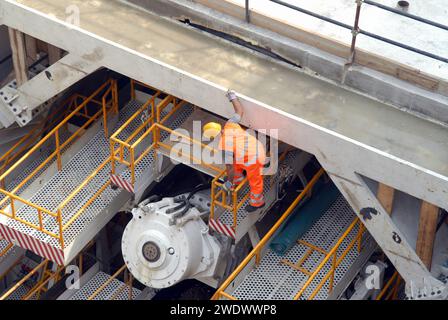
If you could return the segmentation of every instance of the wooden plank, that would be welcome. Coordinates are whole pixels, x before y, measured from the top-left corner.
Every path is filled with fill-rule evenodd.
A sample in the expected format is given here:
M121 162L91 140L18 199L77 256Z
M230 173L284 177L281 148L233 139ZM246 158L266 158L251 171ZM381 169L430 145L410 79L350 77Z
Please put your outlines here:
M38 52L37 49L37 43L36 39L28 35L25 35L25 41L27 60L27 65L28 67L34 63L36 61Z
M51 65L53 64L62 58L62 51L61 49L50 44L48 44L48 50L49 64Z
M427 202L422 201L420 212L419 228L416 249L417 253L423 262L430 271L431 268L434 243L439 214L439 208Z
M303 28L301 26L292 24L261 10L251 8L251 24L274 32L281 35L309 45L342 58L348 59L350 55L350 46L347 44ZM448 82L444 79L422 72L417 69L388 58L360 49L356 49L355 62L358 64L389 75L424 88L441 94L448 95ZM195 2L220 12L231 16L240 20L245 20L245 7L233 0L192 0Z
M48 54L48 47L47 43L41 40L37 39L36 38L37 46L37 51L39 52L43 52Z
M13 64L17 82L19 86L26 82L28 80L28 76L26 60L26 53L25 42L23 33L11 28L8 28L9 35L12 52Z
M379 183L377 194L377 197L379 201L389 215L392 215L394 196L395 190L391 187L381 183Z

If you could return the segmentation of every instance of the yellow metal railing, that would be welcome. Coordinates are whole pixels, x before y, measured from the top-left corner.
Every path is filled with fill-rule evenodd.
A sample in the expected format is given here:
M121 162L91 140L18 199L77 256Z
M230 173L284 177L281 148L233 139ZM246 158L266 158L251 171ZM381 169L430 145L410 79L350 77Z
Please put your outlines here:
M232 300L237 300L236 298L229 294L225 292L225 291L242 271L248 266L248 264L254 260L256 265L260 264L262 252L271 239L277 231L281 227L283 223L290 215L297 206L307 195L312 189L320 178L325 173L323 169L320 169L309 182L304 189L296 198L291 204L274 225L251 252L234 271L224 282L221 286L212 297L213 300L224 298Z
M63 277L65 273L65 266L57 266L56 270L52 271L51 268L52 262L47 259L45 259L4 293L0 298L0 301L5 300L13 294L22 286L27 286L27 281L35 275L38 275L38 280L30 286L28 286L27 291L20 299L23 300L28 300L33 298L37 300L39 299L41 294L47 292L50 281L54 281L55 283ZM84 252L92 246L94 242L92 240L83 250L77 257L77 264L79 272L78 275L81 276L83 268L83 256Z
M127 269L126 265L124 265L120 268L106 281L92 294L86 300L92 300L96 298L101 292L103 292L106 287L122 273L124 274L124 282L119 289L115 292L113 296L107 300L116 300L119 295L125 290L127 289L128 293L128 300L133 300L133 277L131 273Z
M76 94L64 101L58 109L54 111L38 124L38 125L25 135L0 157L0 175L3 175L9 167L13 164L15 160L23 156L26 151L41 138L41 136L67 116L68 112L72 111L77 100L81 96ZM5 184L4 180L0 180L0 187L4 189L5 188ZM49 117L50 121L46 122Z
M358 218L356 218L345 231L334 246L327 254L319 265L309 277L304 285L296 295L293 300L300 299L313 281L316 280L317 274L321 277L323 276L322 280L318 283L317 287L310 293L308 300L313 300L322 289L326 282L329 281L328 294L330 294L334 288L335 282L335 274L339 266L344 260L349 252L354 249L358 251L358 254L362 249L362 238L365 231L364 225L362 223ZM342 253L338 254L339 250L344 242L356 229L358 227L357 233L350 242ZM330 269L326 274L322 275L321 272L328 262L331 264Z
M220 182L225 180L227 174L226 170L222 170L212 181L211 190L211 198L212 200L210 214L210 219L215 219L216 211L218 207L224 210L229 210L232 214L233 219L232 226L233 230L236 231L237 225L237 215L238 211L244 204L249 197L250 196L249 192L244 195L241 194L241 192L248 183L247 177L235 188L228 193L223 190L223 182ZM288 148L285 152L284 151L277 161L279 162L283 161L290 149ZM271 176L270 183L272 188L273 182L274 184L273 176Z
M9 243L8 244L0 253L0 257L4 256L13 246L13 244Z
M23 300L28 300L32 298L38 299L42 293L47 291L46 285L52 280L57 281L63 276L62 272L65 268L59 266L54 272L50 270L51 261L47 260L43 260L42 262L38 264L35 268L22 278L10 288L0 297L0 301L5 300L18 290L22 286L26 286L28 280L35 275L39 277L38 281L28 288L27 292L19 299Z
M107 116L109 112L118 112L118 98L116 81L111 79L106 82L87 98L79 95L75 97L72 101L75 106L73 111L63 120L57 125L43 138L29 150L4 173L0 177L0 181L3 180L44 145L54 139L55 145L54 151L30 174L11 191L0 189L0 193L6 198L0 201L0 214L20 222L29 227L44 233L50 237L58 239L62 249L64 248L63 231L75 221L72 219L67 223L63 225L62 216L62 210L68 201L64 201L54 212L47 208L44 208L20 197L16 193L32 179L43 169L54 161L56 161L58 170L62 170L62 155L64 148L77 139L81 137L87 128L103 116L105 132L107 127ZM76 117L83 117L87 119L70 137L63 142L60 139L60 130ZM35 213L34 219L37 216L38 223L27 220L17 215L17 204L31 208ZM58 226L58 232L53 232L49 230L44 226L44 222L47 218L54 219ZM72 193L68 198L73 199L75 193ZM92 179L91 175L86 180ZM80 188L78 188L75 192L79 192ZM83 100L80 104L79 99ZM80 213L75 216L79 217Z
M396 300L398 295L399 290L402 283L402 279L398 272L396 270L395 272L382 289L382 290L376 298L376 300Z
M280 262L290 266L295 269L307 275L308 277L307 281L295 296L294 300L300 299L313 281L317 280L318 275L321 280L310 294L308 298L310 300L314 299L318 293L322 290L326 282L329 282L328 289L328 293L331 293L335 285L335 274L338 268L351 250L356 250L361 253L362 247L362 241L365 229L361 221L357 217L337 241L330 251L326 251L312 244L299 240L299 243L308 247L309 249L301 260L297 264L293 264L284 259ZM324 172L322 168L313 178L271 229L247 257L243 261L222 285L217 291L212 298L214 300L222 298L233 300L237 300L236 298L225 291L245 268L255 259L255 265L259 265L261 258L261 253L271 238L299 203L305 197L311 192L312 188ZM318 252L325 257L315 270L311 271L307 270L302 267L303 262L314 252ZM339 250L341 249L343 244L353 232L357 233L345 248L343 252L339 254ZM329 271L324 274L320 274L328 262L330 264Z
M135 165L142 160L145 155L150 152L153 146L152 145L147 149L150 149L137 159L135 159L135 149L142 141L144 138L154 132L152 126L155 120L154 114L156 99L162 92L158 91L136 112L115 132L114 132L110 138L110 145L112 174L115 174L116 161L129 167L131 174L131 183L134 184L135 180ZM136 120L144 116L147 118L134 130L134 132L124 139L119 138L122 133ZM125 158L125 151L127 151L129 158L127 161ZM139 139L134 142L137 137ZM145 136L141 138L142 134Z
M164 125L176 112L186 105L186 102L161 92L141 83L131 80L131 95L135 100L135 86L138 84L153 90L155 94L147 100L145 104L126 121L110 138L110 146L112 174L115 174L116 164L117 162L128 167L131 175L131 184L134 185L135 181L135 166L149 153L158 149L163 149L170 153L173 147L163 142L161 138L164 132L182 139L186 142L192 143L211 150L211 152L216 152L217 150L203 143L169 128ZM193 161L213 170L217 174L221 172L221 169L211 164L200 161L190 154L187 155L181 154L182 157L188 157L188 161ZM146 114L146 118L141 123L129 136L123 138L119 138L130 125ZM142 149L140 154L136 156L136 150L146 143L150 144ZM156 104L156 99L165 96L160 102ZM171 109L167 112L163 111L171 104ZM154 158L158 154L154 152Z
M223 182L227 174L226 170L222 170L212 181L211 190L211 199L212 199L210 215L210 219L214 219L216 212L216 208L219 207L232 213L233 221L232 229L236 230L237 226L237 212L249 197L249 193L241 197L239 197L240 193L242 189L248 182L247 177L235 188L231 190L229 194L223 190ZM239 201L238 198L241 198Z

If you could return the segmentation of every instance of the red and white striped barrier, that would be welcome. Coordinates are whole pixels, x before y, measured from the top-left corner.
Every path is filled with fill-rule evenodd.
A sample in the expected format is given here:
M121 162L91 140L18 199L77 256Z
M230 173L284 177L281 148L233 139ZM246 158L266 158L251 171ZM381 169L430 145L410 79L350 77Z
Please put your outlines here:
M134 188L132 184L119 176L112 174L111 174L110 178L112 184L125 190L133 194L134 192Z
M232 227L221 222L217 220L211 219L209 221L209 226L214 230L218 232L234 239L236 238L235 232Z
M29 235L20 232L14 229L4 225L0 223L0 235L14 245L18 246L31 251L40 256L48 259L60 265L64 265L64 251L49 244L41 241Z

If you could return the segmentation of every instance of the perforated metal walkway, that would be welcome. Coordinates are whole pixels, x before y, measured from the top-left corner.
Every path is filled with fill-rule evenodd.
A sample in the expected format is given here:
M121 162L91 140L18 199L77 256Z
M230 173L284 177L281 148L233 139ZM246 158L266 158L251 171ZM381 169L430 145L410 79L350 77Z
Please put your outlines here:
M180 127L191 115L194 109L192 105L185 105L182 109L178 111L172 116L167 120L166 126L171 129L175 129ZM140 178L141 178L144 171L153 164L154 160L154 151L150 151L142 160L136 164L135 169L135 175L137 183ZM130 124L125 131L124 131L117 137L126 141L127 134L128 136L140 123L138 122L142 119L136 118ZM131 181L131 170L127 167L118 175L122 178L127 181ZM169 138L169 133L163 130L160 135L160 141L166 142ZM168 110L163 110L161 114L162 119L168 114ZM137 102L134 101L130 103L136 106L132 108L137 109L140 107ZM124 158L128 158L128 151L126 148L124 151ZM140 150L140 153L136 154L136 159L141 153L145 150ZM140 135L138 135L131 141L137 140Z
M52 140L49 144L40 151L40 153L35 155L30 163L29 163L23 168L17 174L11 181L7 181L5 187L7 191L11 191L15 188L23 181L42 163L55 151L55 142ZM62 127L59 134L60 136L60 143L62 144L69 139L71 134L66 127ZM35 175L20 188L15 194L19 195L31 184L39 177L39 174ZM57 160L54 158L46 164L39 172L43 172ZM67 150L73 143L73 141L66 146L63 151ZM4 194L0 194L0 201L4 198Z
M249 272L231 294L238 299L277 300L292 300L308 279L307 275L281 262L283 258L295 263L304 257L309 248L302 244L296 244L284 256L280 256L270 249L267 250L259 265ZM355 214L341 195L336 201L301 239L328 251L333 247L347 228L354 220ZM336 271L334 280L336 286L345 275L358 256L357 250L351 250ZM311 272L317 268L325 256L317 251L313 252L301 266ZM303 295L301 299L307 299L330 269L331 264L327 264L312 282ZM344 241L338 251L339 255L344 251L357 234L358 230L356 227ZM314 299L328 299L328 280ZM369 241L371 237L367 235L364 241Z
M113 279L110 283L93 298L93 300L129 300L129 286L117 279ZM81 288L69 299L72 300L86 300L94 294L105 283L112 277L105 273L100 271L95 275ZM132 299L134 299L141 293L140 289L132 288Z
M9 242L7 240L1 239L0 240L0 253L1 253L9 246ZM3 256L0 256L0 260L1 262L1 257Z
M109 157L109 143L104 134L104 130L100 129L95 135L70 161L33 195L29 200L33 203L55 212L57 208L90 174L105 160ZM77 235L94 217L98 213L102 211L118 192L107 188L97 200L93 202L80 218L68 228L64 233L64 238L66 245L72 242ZM63 223L67 223L74 214L108 181L110 169L107 165L96 177L62 210ZM43 233L28 227L18 221L9 219L7 225L22 233L31 235L41 241L50 243L54 247L60 248L60 243L54 238L50 237ZM24 205L17 213L17 216L37 224L38 222L38 217L34 209ZM125 121L136 109L136 105L130 104L121 110L119 114L119 120L115 129ZM47 218L42 222L46 229L58 234L58 226L55 219L51 218Z
M83 213L70 224L63 232L65 248L62 248L58 239L31 228L16 220L7 219L5 224L18 232L34 238L45 244L63 251L73 242L77 239L78 235L85 231L97 217L99 213L107 211L108 216L113 216L113 210L110 206L122 190L114 190L108 187L96 198L92 201L92 196L96 194L105 184L109 182L111 169L109 162L103 168L94 174L93 179L79 191L66 205L62 211L62 222L64 226L84 207ZM109 139L105 137L102 127L94 135L92 139L83 146L72 158L33 195L29 201L51 211L56 212L61 203L89 177L95 172L100 165L110 157ZM131 101L119 112L117 124L108 132L116 131L141 105L135 101ZM23 206L17 212L16 216L32 223L38 224L39 220L35 210L27 206ZM192 107L187 107L184 112L172 117L169 127L175 127L185 120L191 112ZM55 218L47 216L43 221L44 228L59 235L59 226ZM152 153L148 153L136 168L137 174L150 166L154 159ZM68 256L64 253L62 258L55 257L50 252L46 257L61 264L60 259L65 259L63 263L67 263ZM129 135L142 123L137 121L125 129L124 134ZM69 249L69 256L75 256L76 250ZM51 250L44 246L36 250Z

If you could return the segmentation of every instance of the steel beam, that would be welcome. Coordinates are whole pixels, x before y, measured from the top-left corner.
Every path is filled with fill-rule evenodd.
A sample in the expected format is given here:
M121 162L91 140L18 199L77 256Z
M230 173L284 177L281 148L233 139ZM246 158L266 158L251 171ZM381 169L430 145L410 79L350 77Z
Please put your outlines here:
M265 57L260 57L253 53L195 31L138 10L117 1L100 1L103 6L113 6L116 10L105 10L95 7L88 7L96 13L88 12L93 26L83 18L81 9L81 25L86 25L87 30L67 23L53 16L64 12L68 0L39 3L21 0L29 5L44 6L43 11L53 10L50 15L11 0L0 0L2 22L25 33L53 44L73 54L87 58L91 61L158 88L215 113L228 117L232 111L225 96L227 87L235 88L246 108L246 115L243 120L243 124L256 128L279 129L279 139L313 154L321 156L322 160L336 165L344 163L354 171L443 208L447 208L446 195L448 188L448 167L446 163L448 151L445 144L448 139L448 129L431 123L372 100L313 78ZM117 21L120 16L136 21L128 27L129 39L123 38L123 34L109 31L118 25L122 27L128 21ZM96 29L98 19L114 12L122 12ZM302 100L309 101L309 105L298 104ZM304 91L310 86L315 87L312 92ZM142 30L144 21L150 30ZM181 69L189 66L194 69L186 71ZM203 59L212 59L209 66ZM337 174L342 176L346 175L341 169ZM296 87L299 83L305 87ZM213 48L207 52L206 47Z
M389 214L366 184L362 177L355 173L352 174L350 178L339 176L330 172L330 177L353 208L358 216L400 274L406 282L406 291L408 296L415 299L420 298L441 298L445 299L448 295L447 287L433 276L419 257L415 250L407 240L405 235L395 226Z
M0 89L3 99L0 99L0 108L2 112L11 114L15 117L15 121L21 126L28 124L33 118L35 109L72 85L101 67L101 65L78 56L74 54L68 54L34 77L30 80L25 82L16 89L10 86Z

